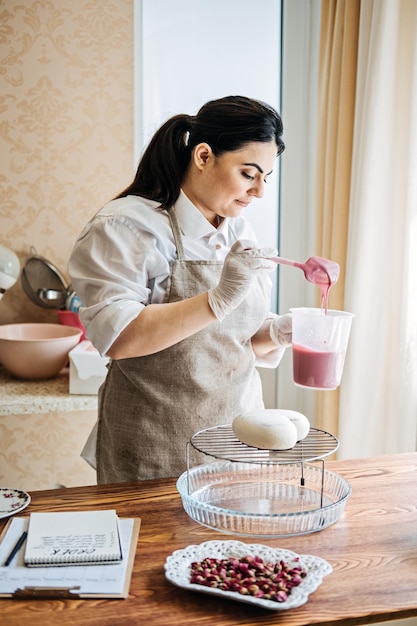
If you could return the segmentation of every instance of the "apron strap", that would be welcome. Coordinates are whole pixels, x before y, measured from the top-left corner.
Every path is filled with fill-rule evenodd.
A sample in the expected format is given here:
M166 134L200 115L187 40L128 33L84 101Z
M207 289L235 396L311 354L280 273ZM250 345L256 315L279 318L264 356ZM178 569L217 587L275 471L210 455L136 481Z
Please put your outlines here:
M185 260L185 255L183 245L182 238L178 222L174 206L172 206L167 212L170 221L176 247L178 260Z

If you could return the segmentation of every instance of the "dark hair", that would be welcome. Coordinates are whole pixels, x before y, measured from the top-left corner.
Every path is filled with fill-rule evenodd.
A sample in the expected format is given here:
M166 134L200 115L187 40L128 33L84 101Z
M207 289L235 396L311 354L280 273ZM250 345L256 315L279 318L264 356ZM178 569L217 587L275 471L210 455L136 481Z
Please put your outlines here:
M285 147L281 137L283 130L281 117L274 108L263 102L241 96L229 96L211 101L201 107L196 116L181 114L173 116L157 130L147 147L141 159L134 179L130 185L116 197L120 198L129 195L136 195L160 202L161 208L168 208L174 204L179 195L182 182L190 161L192 149L202 142L209 144L215 155L219 156L226 152L240 149L250 142L268 142L275 140L277 147L277 155L281 154Z

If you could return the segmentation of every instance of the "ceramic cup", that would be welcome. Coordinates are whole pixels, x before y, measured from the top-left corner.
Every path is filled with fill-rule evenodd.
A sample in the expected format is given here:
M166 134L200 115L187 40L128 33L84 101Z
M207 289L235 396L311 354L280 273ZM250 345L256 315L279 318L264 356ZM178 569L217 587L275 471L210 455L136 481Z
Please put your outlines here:
M292 345L293 367L293 382L299 386L327 390L335 389L340 385L352 321L354 314L342 311L328 310L326 314L322 308L291 308L292 318Z

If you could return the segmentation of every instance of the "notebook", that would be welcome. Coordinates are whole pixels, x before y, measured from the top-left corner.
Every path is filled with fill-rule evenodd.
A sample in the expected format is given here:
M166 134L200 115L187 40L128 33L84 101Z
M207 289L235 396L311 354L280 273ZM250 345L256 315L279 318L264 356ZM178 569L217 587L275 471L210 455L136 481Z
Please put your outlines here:
M122 558L122 554L120 542L118 517L115 510L103 510L101 511L52 512L35 512L30 515L24 561L28 567L63 566L69 565L108 564L120 562Z

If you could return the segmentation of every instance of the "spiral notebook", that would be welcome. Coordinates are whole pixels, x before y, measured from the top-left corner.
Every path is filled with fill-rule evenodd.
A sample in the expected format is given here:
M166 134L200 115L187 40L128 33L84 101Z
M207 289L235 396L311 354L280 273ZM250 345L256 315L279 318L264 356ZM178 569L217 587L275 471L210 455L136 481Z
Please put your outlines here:
M61 566L74 565L113 564L122 561L122 554L120 542L118 517L115 510L104 510L100 511L52 512L37 512L30 515L24 562L29 567Z

